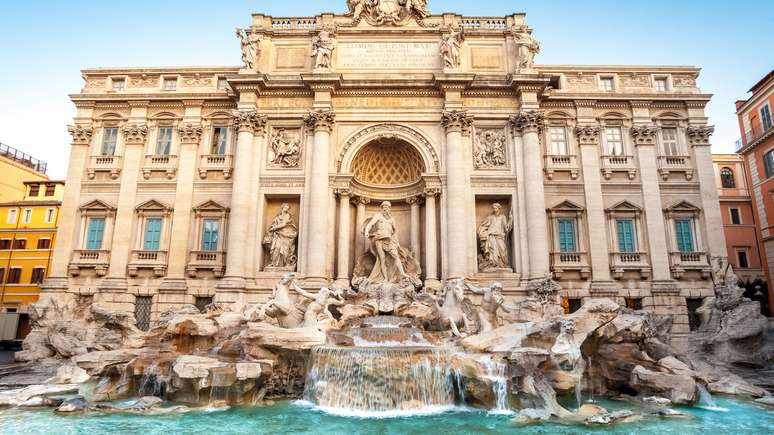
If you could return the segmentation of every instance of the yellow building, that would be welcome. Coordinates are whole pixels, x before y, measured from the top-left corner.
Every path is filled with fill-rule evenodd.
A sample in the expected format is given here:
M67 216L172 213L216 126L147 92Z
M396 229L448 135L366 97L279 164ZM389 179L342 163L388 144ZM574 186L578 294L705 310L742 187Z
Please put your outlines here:
M0 310L7 312L26 312L27 306L37 301L40 289L39 285L46 277L49 269L56 234L60 208L64 187L64 181L39 180L20 182L26 191L21 200L0 203Z
M34 158L31 156L10 146L0 143L0 203L22 200L26 194L26 190L23 181L47 181L46 170L46 163Z

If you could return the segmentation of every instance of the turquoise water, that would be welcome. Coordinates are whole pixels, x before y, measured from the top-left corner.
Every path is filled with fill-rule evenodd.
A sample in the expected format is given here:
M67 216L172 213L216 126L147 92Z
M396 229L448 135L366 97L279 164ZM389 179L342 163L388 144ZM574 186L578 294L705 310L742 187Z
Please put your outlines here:
M692 415L688 418L668 418L650 417L638 422L605 427L591 427L555 423L521 426L510 423L510 416L494 415L475 410L457 410L435 415L377 419L333 416L296 402L282 402L271 406L233 409L218 411L198 411L180 415L150 416L88 414L79 416L57 416L51 410L40 411L0 410L0 434L7 434L137 434L147 435L158 434L172 435L185 434L283 434L288 433L311 434L417 434L425 435L490 434L510 433L529 434L580 434L585 433L711 435L740 434L774 434L774 412L755 404L718 398L717 406L725 408L726 412L712 411L696 408L675 408ZM610 410L625 408L635 410L628 403L604 401L599 404Z

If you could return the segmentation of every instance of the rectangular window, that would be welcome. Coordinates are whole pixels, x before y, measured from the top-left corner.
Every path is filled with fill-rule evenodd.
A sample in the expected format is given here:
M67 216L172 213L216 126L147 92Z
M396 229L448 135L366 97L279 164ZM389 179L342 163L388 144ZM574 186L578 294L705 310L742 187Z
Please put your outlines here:
M667 79L665 78L656 78L655 81L655 87L656 91L661 92L666 92L667 90Z
M26 249L27 241L26 239L15 239L13 245L13 249L20 250L24 250Z
M738 250L737 253L737 261L738 259L737 266L739 268L749 268L749 264L747 250Z
M124 91L126 83L125 79L121 78L114 78L112 79L111 80L111 86L113 91L120 92Z
M51 197L55 195L56 189L56 185L46 185L45 196L47 197Z
M600 90L608 92L612 92L614 89L614 81L613 77L601 77L599 80Z
M28 224L31 222L32 214L32 210L30 209L24 209L23 214L23 222L24 224Z
M217 82L217 89L220 90L227 90L229 87L227 79L224 77L218 77Z
M118 135L118 128L114 127L103 128L103 134L101 148L101 155L106 156L110 156L115 155Z
M550 137L551 155L561 156L564 155L568 155L568 147L566 133L566 129L563 127L551 127L549 130Z
M0 250L7 250L11 249L11 245L12 243L11 239L1 239L0 242Z
M8 284L16 284L20 283L22 270L21 268L10 268L9 271L7 281Z
M152 296L137 296L135 299L135 316L136 324L137 328L143 331L147 331L150 326L150 319L152 304Z
M203 223L201 249L203 251L213 252L218 250L220 220L206 219Z
M629 309L634 310L642 310L642 299L640 298L625 298L626 307Z
M560 252L577 252L576 222L575 219L558 219L559 246Z
M86 250L99 250L102 248L104 231L105 227L105 218L90 218L88 221L87 237L86 244Z
M213 135L211 149L211 154L216 155L223 155L226 153L226 149L228 132L228 127L215 127L213 130Z
M636 243L634 231L634 222L630 219L621 219L616 222L617 231L618 249L620 253L629 253L636 252Z
M736 225L741 225L742 223L740 212L741 211L737 208L731 208L730 211L731 224Z
M213 298L211 297L195 297L195 304L194 304L199 311L199 312L204 313L207 307L213 303Z
M678 156L681 154L679 146L678 137L676 128L663 128L662 131L662 135L663 151L665 156Z
M29 190L29 196L31 197L35 197L39 196L40 189L40 185L38 184L31 184Z
M0 284L4 283L5 275L5 268L0 268Z
M147 251L156 251L160 249L160 241L162 225L162 218L147 218L145 222L145 235L143 249Z
M623 136L621 127L605 127L605 135L606 151L608 155L613 156L624 156L623 145Z
M56 209L50 208L46 210L46 223L53 223L55 219L56 213Z
M8 224L12 224L16 223L17 219L18 211L17 209L9 209L7 215L7 219L6 221Z
M37 268L33 268L30 281L31 284L40 284L44 281L45 275L45 268L41 268L35 267Z
M760 110L761 120L761 124L764 132L765 131L772 127L773 121L772 123L772 118L770 106L768 104L763 106Z
M774 174L774 149L765 153L763 158L764 162L764 166L766 178L771 178Z
M562 297L562 304L565 314L571 314L579 310L582 306L582 300L578 298L574 298Z
M692 223L690 219L677 219L674 224L675 226L675 232L677 245L679 252L694 252L694 245Z
M177 78L164 78L163 81L163 89L167 91L173 91L177 89Z
M37 244L37 249L42 250L47 250L51 248L51 239L38 239Z
M162 127L158 129L158 135L156 144L155 155L160 156L166 156L170 155L172 143L173 131L173 127Z

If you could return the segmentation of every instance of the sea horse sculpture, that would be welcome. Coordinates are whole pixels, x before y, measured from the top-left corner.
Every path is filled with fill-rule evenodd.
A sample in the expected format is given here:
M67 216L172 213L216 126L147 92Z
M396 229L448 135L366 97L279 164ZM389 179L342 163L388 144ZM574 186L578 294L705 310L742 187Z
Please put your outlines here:
M429 293L424 293L417 297L424 302L428 303L435 312L437 319L442 330L450 330L455 337L460 337L473 333L478 329L471 320L474 313L470 301L464 298L464 291L466 284L464 279L455 279L447 282L442 288L438 297ZM465 335L460 331L464 329ZM442 304L438 303L442 300Z

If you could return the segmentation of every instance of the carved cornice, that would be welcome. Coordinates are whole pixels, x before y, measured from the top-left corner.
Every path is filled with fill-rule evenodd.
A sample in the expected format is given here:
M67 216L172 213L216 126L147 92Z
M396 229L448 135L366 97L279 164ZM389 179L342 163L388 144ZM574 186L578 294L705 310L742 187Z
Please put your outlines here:
M593 108L596 106L597 102L596 100L574 100L575 107L580 108Z
M528 111L523 111L516 115L510 116L510 123L514 133L520 134L531 133L538 133L543 129L545 120L543 111L539 110L530 110Z
M635 145L654 145L656 142L656 138L659 128L658 126L654 125L636 125L632 126L630 132L633 139Z
M123 127L122 132L125 138L126 144L131 145L144 145L148 134L148 128L147 124L141 123L137 123L133 124L130 124Z
M473 116L468 114L468 112L463 110L452 110L450 111L444 111L441 120L441 125L449 132L460 132L464 134L469 134L473 123Z
M710 145L710 136L714 134L715 126L689 126L686 131L688 136L689 140L691 146L705 146Z
M579 145L596 145L599 143L600 127L597 125L577 125L574 130L576 136L578 140Z
M181 143L196 144L200 142L201 137L203 133L203 128L201 124L187 123L189 124L182 125L178 127L178 131L180 138Z
M267 116L258 114L256 110L234 110L232 113L234 124L239 132L250 132L259 135L264 135L267 121Z
M335 114L332 110L322 109L320 110L316 110L310 111L308 115L305 116L304 121L305 125L315 131L324 131L331 134L335 124Z
M650 108L653 103L652 101L630 101L630 104L633 109L641 108L646 109Z
M75 145L89 145L93 134L93 129L91 125L75 125L73 126L68 126L68 131L71 135L73 139L72 142Z

